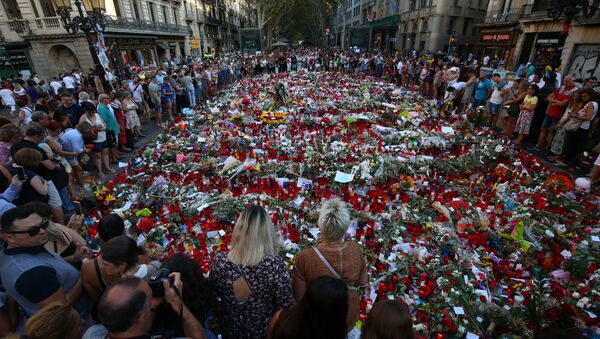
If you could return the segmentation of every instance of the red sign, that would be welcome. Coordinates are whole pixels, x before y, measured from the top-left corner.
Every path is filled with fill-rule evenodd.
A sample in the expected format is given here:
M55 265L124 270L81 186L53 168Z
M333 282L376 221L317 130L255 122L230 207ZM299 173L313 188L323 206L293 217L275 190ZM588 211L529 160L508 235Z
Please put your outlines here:
M485 34L481 35L481 41L485 43L509 43L511 39L511 34L509 33L495 33L493 34Z

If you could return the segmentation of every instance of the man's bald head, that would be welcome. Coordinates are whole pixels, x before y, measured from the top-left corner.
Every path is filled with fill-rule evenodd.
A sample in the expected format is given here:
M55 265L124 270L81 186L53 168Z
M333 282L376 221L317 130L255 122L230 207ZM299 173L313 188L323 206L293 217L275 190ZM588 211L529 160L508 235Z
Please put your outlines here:
M574 80L572 76L568 75L564 77L563 82L567 87L572 87L574 84Z
M139 317L146 311L149 310L149 298L142 286L143 281L140 278L130 277L119 280L106 291L100 300L98 308L98 315L102 324L105 326L110 333L123 333L131 330L138 321Z

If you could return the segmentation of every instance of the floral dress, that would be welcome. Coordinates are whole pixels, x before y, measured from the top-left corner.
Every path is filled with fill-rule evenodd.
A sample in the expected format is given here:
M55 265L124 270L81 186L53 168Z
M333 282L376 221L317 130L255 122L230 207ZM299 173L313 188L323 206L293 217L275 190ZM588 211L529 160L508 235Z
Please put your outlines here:
M129 130L133 128L141 126L141 125L137 112L138 107L136 103L132 100L124 100L123 102L124 106L126 127Z
M562 125L565 123L568 118L570 113L572 112L571 107L568 107L566 111L561 118L559 122L562 126L557 130L551 146L551 152L557 155L561 155L563 151L566 140L566 131Z
M243 267L228 261L226 252L219 252L211 265L210 279L219 298L219 325L224 339L254 339L267 338L269 322L276 311L281 308L286 309L293 307L295 302L292 294L291 279L283 260L279 257L274 255L265 256L258 265L254 266ZM234 295L233 284L241 276L247 281L251 292L248 301L238 301Z
M534 111L521 110L518 118L516 123L515 132L520 133L518 134L528 135L533 117ZM537 96L532 97L528 94L525 98L523 102L529 104L536 105L538 101Z

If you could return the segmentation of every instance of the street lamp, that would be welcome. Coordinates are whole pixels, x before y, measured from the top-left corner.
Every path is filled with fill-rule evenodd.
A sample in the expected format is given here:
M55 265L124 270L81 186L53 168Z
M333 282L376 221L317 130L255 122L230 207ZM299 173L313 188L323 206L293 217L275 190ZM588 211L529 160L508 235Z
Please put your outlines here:
M103 13L105 10L105 0L75 0L74 3L77 9L79 15L71 16L72 7L71 0L52 0L62 21L64 27L68 33L75 35L81 31L85 34L95 67L98 75L103 77L105 73L104 69L99 60L97 51L95 47L94 42L91 38L92 34L99 32L104 32L106 25L106 19Z

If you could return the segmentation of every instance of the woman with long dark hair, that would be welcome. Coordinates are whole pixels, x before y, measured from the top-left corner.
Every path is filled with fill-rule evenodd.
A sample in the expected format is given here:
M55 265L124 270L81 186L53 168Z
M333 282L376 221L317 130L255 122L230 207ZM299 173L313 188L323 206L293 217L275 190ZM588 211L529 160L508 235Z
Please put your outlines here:
M362 328L362 339L414 339L415 336L413 331L411 315L409 310L405 303L397 300L383 300L374 304Z
M179 253L168 258L164 261L163 266L173 272L179 272L185 287L182 292L181 300L190 311L203 325L205 334L209 339L217 337L210 328L214 329L214 322L209 323L213 316L216 309L216 297L212 286L207 278L205 278L198 263L184 254ZM179 316L168 303L162 302L159 307L155 309L155 319L151 333L160 333L165 337L182 337L184 333Z
M297 306L290 310L284 310L276 314L272 321L273 326L270 339L341 339L346 338L347 331L346 326L346 321L348 310L348 288L345 282L340 279L326 276L322 276L311 281L305 294Z

